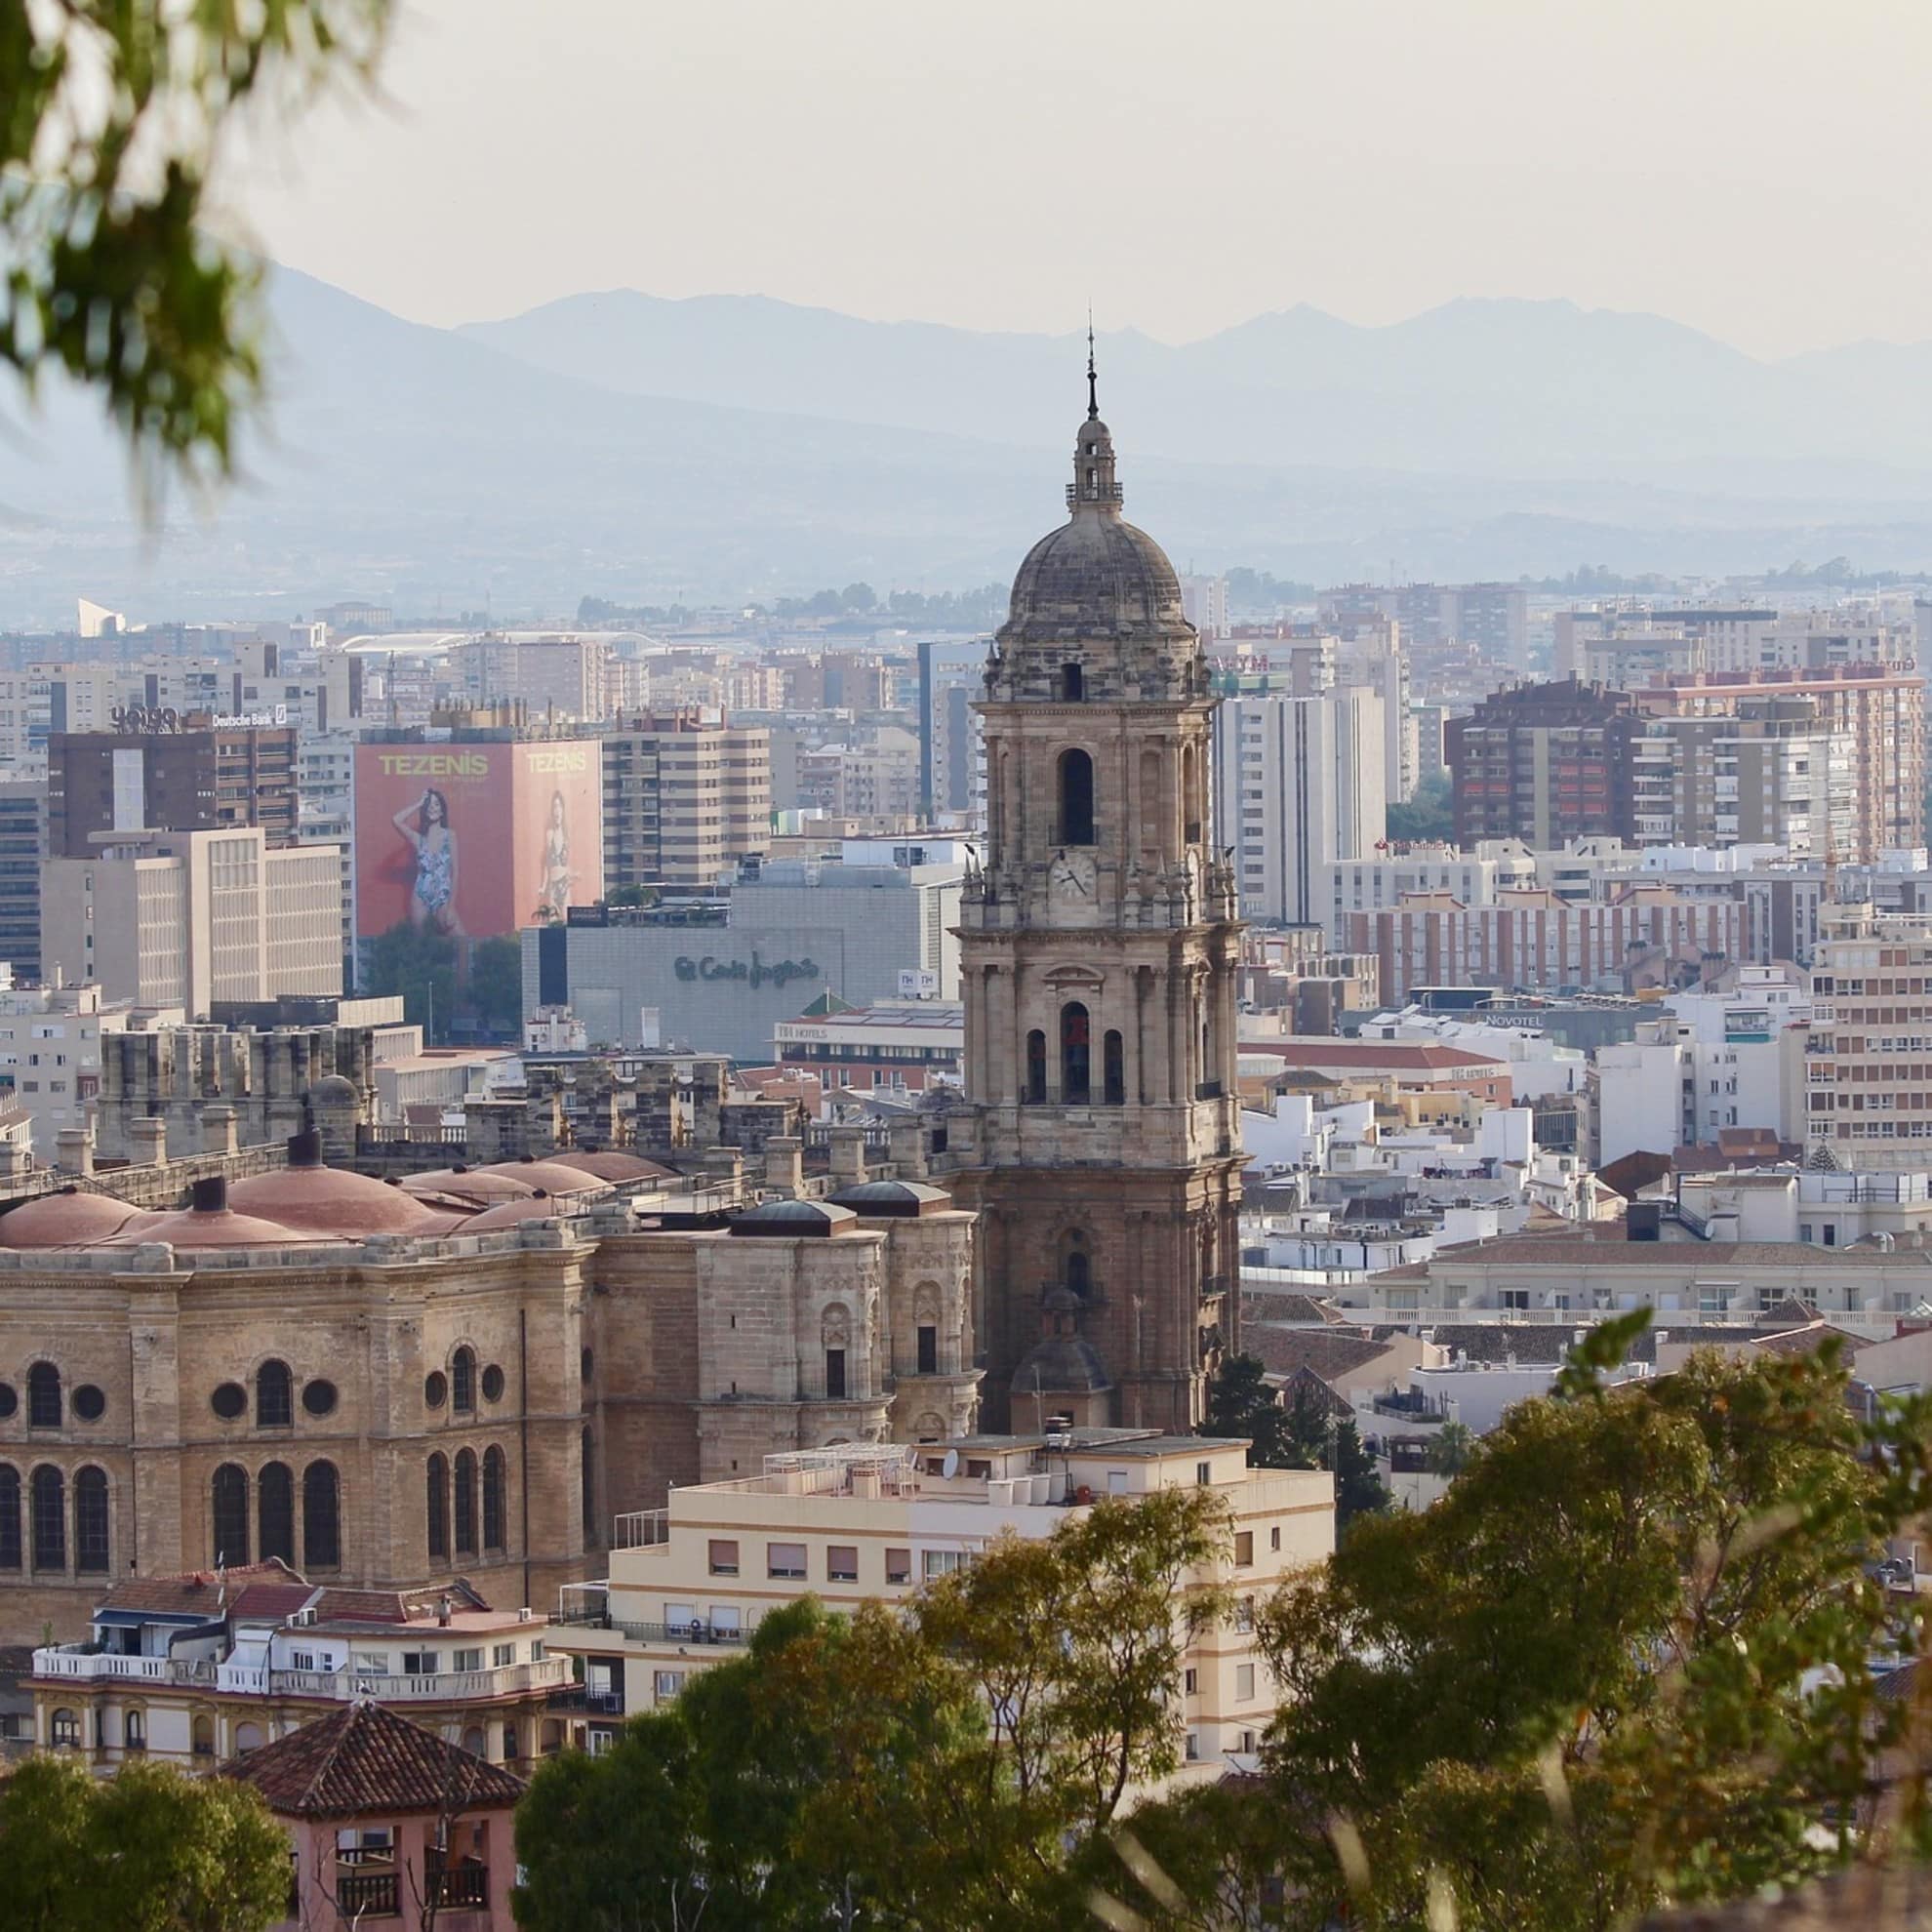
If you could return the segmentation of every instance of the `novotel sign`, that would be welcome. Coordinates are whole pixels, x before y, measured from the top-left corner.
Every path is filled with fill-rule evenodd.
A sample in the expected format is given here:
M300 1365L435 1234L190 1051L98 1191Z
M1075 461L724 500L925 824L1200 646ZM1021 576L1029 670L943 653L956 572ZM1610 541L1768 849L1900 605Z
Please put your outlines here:
M672 963L677 979L687 982L734 982L754 989L768 984L781 988L794 981L817 980L822 970L809 958L765 963L754 948L749 960L721 960L712 955L676 957Z

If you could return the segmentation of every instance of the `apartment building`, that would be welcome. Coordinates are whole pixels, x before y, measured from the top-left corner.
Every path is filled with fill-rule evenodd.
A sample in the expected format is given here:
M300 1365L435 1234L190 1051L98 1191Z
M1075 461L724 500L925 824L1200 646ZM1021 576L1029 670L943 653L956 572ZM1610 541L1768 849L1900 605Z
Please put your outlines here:
M1485 841L1468 853L1446 843L1424 842L1335 863L1324 867L1326 914L1331 939L1340 943L1348 914L1390 908L1407 895L1443 892L1464 906L1493 904L1499 892L1535 887L1538 882L1538 858L1517 840Z
M1746 708L1776 700L1809 700L1815 707L1818 728L1843 747L1854 777L1848 848L1834 853L1840 863L1873 864L1883 852L1921 845L1924 837L1924 686L1915 670L1862 660L1803 669L1711 672L1676 678L1629 695L1629 700L1644 719L1740 717Z
M1812 1030L1805 1063L1808 1079L1808 1142L1831 1148L1842 1166L1882 1169L1924 1167L1932 1163L1932 922L1921 915L1887 915L1867 906L1829 907L1812 961Z
M1445 727L1446 753L1453 781L1456 838L1465 847L1484 838L1517 838L1537 850L1550 850L1578 837L1604 835L1628 838L1632 828L1631 744L1639 727L1630 696L1574 681L1515 686L1484 700L1469 716L1451 719Z
M643 720L603 737L604 890L640 886L709 887L738 861L761 855L769 849L772 801L769 731L763 727L737 726L689 708Z
M521 636L486 635L458 644L450 653L450 676L460 692L471 704L492 705L504 702L521 703L531 721L550 719L597 722L607 716L608 666L614 650L610 639L600 636Z
M878 1093L903 1099L939 1085L963 1086L964 1010L960 1002L915 998L843 1010L829 1000L814 1003L815 1010L775 1026L772 1057L777 1066L816 1075L826 1092Z
M765 1614L810 1591L833 1610L850 1610L865 1600L906 1601L925 1583L970 1563L1004 1534L1041 1540L1102 1500L1199 1484L1226 1498L1234 1522L1230 1559L1181 1586L1220 1584L1236 1593L1236 1616L1202 1631L1186 1648L1178 1693L1186 1728L1184 1780L1219 1777L1228 1757L1252 1754L1275 1711L1275 1690L1254 1633L1254 1609L1290 1574L1321 1562L1334 1549L1333 1480L1326 1472L1250 1469L1245 1441L1120 1429L1085 1429L965 1438L945 1447L854 1443L765 1458L762 1475L671 1489L667 1508L620 1519L607 1580L562 1590L557 1621L544 1635L548 1653L581 1659L587 1706L582 1742L600 1750L628 1714L674 1701L695 1671L737 1653Z
M29 1118L32 1148L41 1159L52 1161L62 1130L90 1127L95 1117L101 1083L102 1036L127 1030L129 1004L105 998L99 985L81 985L47 988L16 988L0 992L0 1107L21 1109Z
M1367 859L1385 837L1388 791L1383 700L1371 690L1340 687L1315 697L1234 697L1224 702L1213 716L1212 761L1216 846L1230 848L1243 916L1273 924L1324 924L1330 916L1327 868L1339 861Z
M153 829L185 832L224 827L260 826L271 844L287 844L296 838L298 819L296 733L293 728L203 722L180 731L56 731L49 737L48 853L57 858L82 858L99 849L102 837Z
M40 869L45 851L45 787L33 781L0 782L0 965L7 966L16 985L36 985L41 979L40 904Z
M216 1002L264 1002L285 994L339 995L342 992L342 851L335 845L275 846L262 827L121 835L89 858L50 858L41 875L45 965L70 982L98 982L107 998L146 1007L179 1007L191 1017L206 1016Z

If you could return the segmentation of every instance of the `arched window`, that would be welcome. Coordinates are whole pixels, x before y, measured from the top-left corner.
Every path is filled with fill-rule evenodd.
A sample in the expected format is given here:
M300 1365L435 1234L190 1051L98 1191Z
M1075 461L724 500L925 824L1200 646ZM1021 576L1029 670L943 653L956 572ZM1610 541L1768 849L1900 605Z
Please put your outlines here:
M449 1465L446 1457L439 1452L430 1456L427 1466L426 1484L426 1541L428 1556L433 1559L449 1557Z
M60 1376L57 1367L48 1362L36 1362L27 1373L28 1421L30 1428L59 1429L62 1421L62 1401Z
M1086 847L1095 843L1095 791L1093 759L1085 750L1073 746L1062 752L1059 762L1060 843Z
M214 1559L218 1565L233 1567L249 1562L249 1477L243 1467L226 1463L217 1468L212 1480L211 1511Z
M1030 1104L1043 1105L1047 1098L1047 1061L1045 1032L1039 1029L1032 1029L1027 1033L1026 1050L1026 1058L1025 1100Z
M584 1428L581 1437L581 1511L583 1539L586 1546L593 1546L597 1542L593 1469L593 1439L591 1429Z
M1067 663L1063 665L1060 677L1060 697L1063 702L1081 702L1084 698L1084 668L1079 663Z
M244 1721L237 1724L233 1736L234 1751L238 1756L261 1748L264 1741L262 1727L253 1721Z
M456 1413L473 1413L476 1405L476 1360L473 1350L465 1346L456 1350L452 1360L452 1407Z
M195 1756L213 1756L215 1751L215 1729L213 1716L198 1713L191 1720L191 1750Z
M31 1480L32 1560L35 1571L60 1571L66 1567L66 1541L64 1481L60 1469L43 1465L34 1470Z
M307 1568L337 1569L341 1563L340 1490L338 1469L331 1462L321 1461L307 1465L302 1478L303 1566Z
M19 1571L22 1565L21 1503L21 1484L19 1470L10 1465L0 1465L0 1570Z
M294 1477L289 1466L279 1463L270 1463L262 1468L257 1476L257 1509L259 1536L259 1554L262 1559L278 1558L294 1567L296 1560Z
M1104 1035L1104 1105L1120 1107L1125 1102L1124 1079L1124 1055L1123 1036L1118 1029L1108 1029Z
M476 1551L476 1513L477 1461L473 1451L464 1449L456 1456L454 1466L454 1545L457 1555L473 1555Z
M1062 1103L1070 1106L1087 1104L1090 1100L1090 1026L1088 1010L1083 1003L1074 1000L1063 1007L1061 1013Z
M503 1551L506 1547L506 1463L503 1450L493 1446L485 1451L482 1467L483 1546L486 1551Z
M74 1531L77 1572L103 1575L110 1569L108 1482L104 1470L89 1465L76 1472L74 1488Z
M146 1748L146 1735L145 1714L143 1710L137 1708L126 1711L124 1718L124 1748L131 1752L144 1751Z
M1084 1299L1089 1295L1091 1287L1091 1263L1089 1255L1082 1247L1069 1248L1065 1264L1066 1285L1070 1291Z
M258 1427L285 1428L293 1426L293 1379L289 1365L278 1360L262 1362L257 1373L256 1421Z

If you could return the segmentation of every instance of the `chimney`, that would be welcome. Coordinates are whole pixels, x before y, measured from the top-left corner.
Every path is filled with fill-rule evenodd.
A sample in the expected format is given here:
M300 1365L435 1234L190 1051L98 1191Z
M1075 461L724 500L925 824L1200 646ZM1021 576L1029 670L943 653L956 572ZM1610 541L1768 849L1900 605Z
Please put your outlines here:
M226 1105L205 1107L201 1111L203 1153L233 1155L238 1150L238 1125L236 1108Z
M160 1167L166 1165L166 1121L162 1115L138 1117L128 1123L127 1133L131 1147L132 1164Z
M94 1172L94 1142L91 1130L84 1126L60 1129L57 1135L56 1168L59 1172L69 1175L88 1176Z
M864 1129L856 1124L833 1125L829 1130L830 1173L835 1188L863 1185L866 1179L865 1155Z
M218 1213L227 1210L226 1179L221 1174L195 1180L190 1186L190 1207L194 1213Z
M898 1179L905 1181L923 1181L929 1173L924 1124L915 1117L893 1120L889 1128L889 1154Z
M744 1159L742 1151L735 1147L711 1147L704 1152L705 1181L709 1186L727 1190L735 1197L742 1195L744 1184Z
M315 1129L304 1129L289 1137L287 1144L287 1165L292 1169L312 1169L323 1165L320 1134Z
M448 1628L452 1621L452 1600L447 1591L439 1598L438 1621L439 1627Z
M802 1145L798 1138L780 1136L767 1141L764 1152L764 1185L767 1191L787 1198L797 1198L803 1188Z

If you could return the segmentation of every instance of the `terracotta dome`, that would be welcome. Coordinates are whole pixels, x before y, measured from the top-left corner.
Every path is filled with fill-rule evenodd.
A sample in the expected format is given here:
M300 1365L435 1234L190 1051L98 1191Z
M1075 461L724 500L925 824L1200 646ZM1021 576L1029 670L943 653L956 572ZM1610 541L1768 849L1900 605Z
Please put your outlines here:
M571 1150L559 1152L547 1157L545 1165L570 1167L602 1181L617 1185L668 1177L672 1171L653 1161L620 1150L584 1151Z
M246 1216L256 1216L297 1231L335 1235L436 1233L462 1218L441 1212L403 1189L349 1171L319 1166L293 1166L251 1177L232 1185L227 1195L231 1208Z
M221 1207L218 1209L189 1209L156 1215L95 1245L117 1248L129 1248L152 1242L165 1243L180 1249L253 1248L343 1244L344 1237L320 1235Z
M463 1233L479 1232L510 1227L526 1222L552 1219L569 1212L571 1203L559 1201L545 1192L528 1198L504 1201L472 1216L462 1224Z
M400 1187L408 1195L467 1203L483 1207L509 1200L528 1198L542 1184L536 1181L522 1183L500 1171L444 1168L404 1176Z
M21 1250L84 1246L107 1239L137 1222L151 1222L156 1216L110 1197L69 1187L26 1201L0 1217L0 1247Z
M506 1177L525 1184L533 1190L541 1188L552 1194L608 1193L611 1184L593 1173L551 1159L534 1158L495 1163L472 1170L473 1174Z

